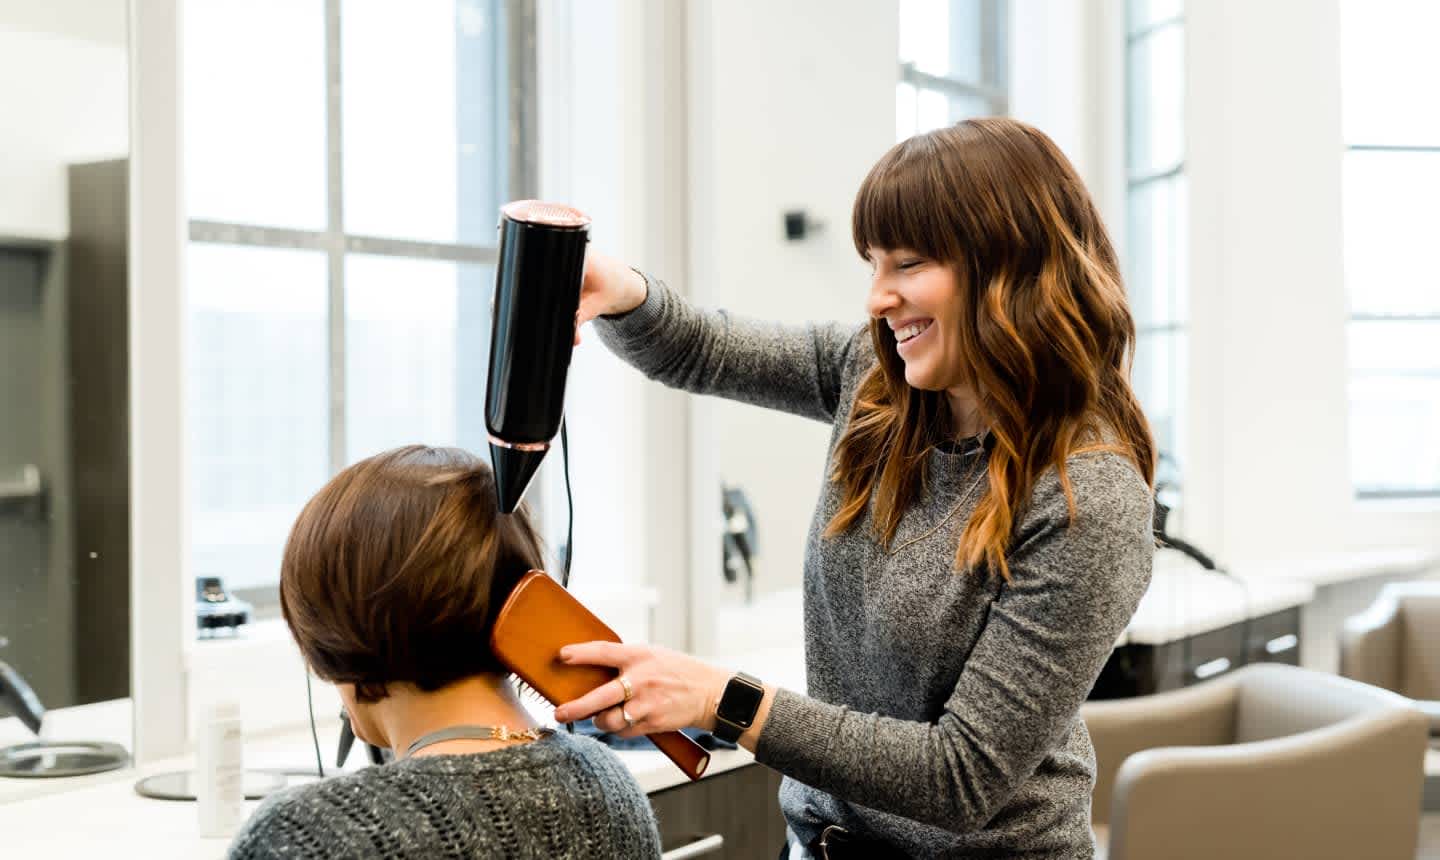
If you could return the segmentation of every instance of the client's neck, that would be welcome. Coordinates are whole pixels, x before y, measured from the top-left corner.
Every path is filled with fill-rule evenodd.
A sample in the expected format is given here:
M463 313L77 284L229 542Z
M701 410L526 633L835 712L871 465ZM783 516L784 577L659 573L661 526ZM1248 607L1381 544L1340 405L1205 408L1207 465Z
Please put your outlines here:
M397 756L403 756L412 743L426 734L461 725L504 726L513 731L520 731L537 725L523 707L508 680L498 675L481 675L466 678L433 692L424 692L411 685L393 684L386 698L370 706L374 709L373 717ZM456 739L434 743L416 751L415 756L482 752L513 745L515 741Z

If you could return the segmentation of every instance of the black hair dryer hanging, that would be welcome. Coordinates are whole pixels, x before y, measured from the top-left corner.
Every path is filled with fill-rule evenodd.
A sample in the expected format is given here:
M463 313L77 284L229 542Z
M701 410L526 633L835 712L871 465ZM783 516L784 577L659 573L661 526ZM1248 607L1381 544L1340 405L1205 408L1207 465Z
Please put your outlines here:
M584 213L564 205L530 200L511 202L502 208L486 400L486 419L499 511L513 513L534 477L563 419L565 386L572 353L590 219Z

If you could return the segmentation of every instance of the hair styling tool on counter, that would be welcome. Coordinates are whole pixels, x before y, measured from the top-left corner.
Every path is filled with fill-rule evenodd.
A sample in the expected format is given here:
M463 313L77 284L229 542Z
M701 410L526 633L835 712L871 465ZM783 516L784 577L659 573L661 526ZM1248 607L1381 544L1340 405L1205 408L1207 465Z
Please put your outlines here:
M614 679L618 673L614 668L563 664L557 657L562 646L589 641L621 642L617 634L546 573L532 570L521 579L499 611L491 636L491 648L496 657L527 685L553 704L573 700ZM654 744L692 780L698 780L708 766L709 754L703 747L677 730L646 735Z
M44 707L33 690L17 670L4 661L0 661L0 704L15 714L34 734L39 735L45 711Z
M564 205L528 200L512 202L502 207L486 399L486 421L499 510L510 514L516 509L562 424L566 381L572 353L590 218L580 211Z
M114 743L95 741L64 741L38 740L33 742L17 744L0 749L0 777L25 778L67 777L101 772L121 768L130 761L126 748ZM15 714L38 737L46 710L37 695L16 669L0 660L0 704Z

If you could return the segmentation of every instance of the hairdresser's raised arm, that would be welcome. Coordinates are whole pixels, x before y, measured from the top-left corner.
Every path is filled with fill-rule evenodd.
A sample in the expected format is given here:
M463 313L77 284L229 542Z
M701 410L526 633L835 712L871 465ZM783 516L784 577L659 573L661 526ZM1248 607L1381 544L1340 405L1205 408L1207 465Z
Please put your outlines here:
M724 311L699 311L655 278L643 276L613 258L591 251L587 256L579 323L594 319L601 339L612 351L652 379L689 392L721 396L828 422L834 420L845 370L858 346L869 341L862 326L834 324L779 325L741 318Z

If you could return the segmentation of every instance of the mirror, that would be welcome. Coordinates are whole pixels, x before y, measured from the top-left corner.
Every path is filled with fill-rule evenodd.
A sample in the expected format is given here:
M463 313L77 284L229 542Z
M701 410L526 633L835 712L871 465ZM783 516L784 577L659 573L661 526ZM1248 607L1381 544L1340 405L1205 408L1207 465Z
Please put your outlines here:
M0 750L47 740L75 748L130 743L128 366L127 362L128 98L127 9L124 0L58 0L41 4L0 0L0 103L6 107L0 130ZM44 780L0 778L0 801Z

